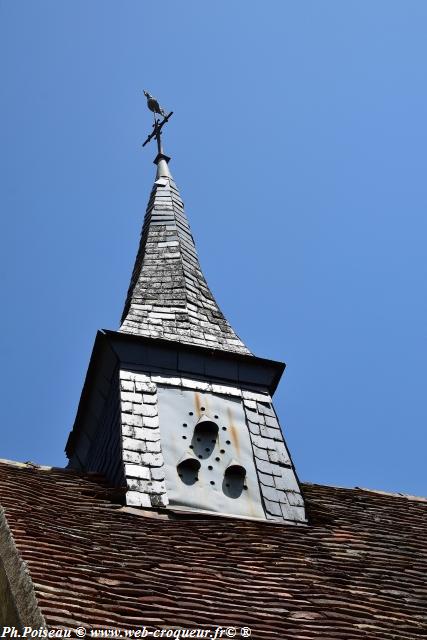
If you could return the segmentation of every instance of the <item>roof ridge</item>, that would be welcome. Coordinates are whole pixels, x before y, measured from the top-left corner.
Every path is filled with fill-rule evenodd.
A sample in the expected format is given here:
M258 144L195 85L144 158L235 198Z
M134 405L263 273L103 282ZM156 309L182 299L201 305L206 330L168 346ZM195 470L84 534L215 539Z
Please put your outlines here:
M359 490L386 496L404 498L410 501L427 502L427 497L419 496L415 496L410 494L406 494L401 492L389 492L381 490L365 488L363 487L354 487Z
M0 464L17 467L19 468L34 469L40 471L55 471L68 473L72 475L91 480L97 481L97 479L104 481L106 484L108 482L104 475L100 472L82 471L70 467L66 467L43 465L30 461L22 462L8 459L0 458Z
M330 488L334 489L351 491L355 490L367 492L386 496L400 498L404 498L410 501L423 502L427 502L427 497L421 496L416 496L399 492L388 492L383 490L377 489L373 489L362 487L357 486L353 487L347 487L327 484L323 484L310 482L304 481L306 482L301 482L302 488L305 486L322 487Z
M40 470L47 470L45 471L56 469L65 470L69 470L65 468L37 464L31 461L22 462L8 459L0 458L0 464L2 464L24 468L36 468Z

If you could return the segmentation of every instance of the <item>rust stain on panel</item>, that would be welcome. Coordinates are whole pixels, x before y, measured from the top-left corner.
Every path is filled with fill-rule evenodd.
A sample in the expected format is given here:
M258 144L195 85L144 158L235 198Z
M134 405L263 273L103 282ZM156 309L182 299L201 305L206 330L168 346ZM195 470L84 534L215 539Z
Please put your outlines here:
M256 506L253 502L251 498L247 494L246 496L248 507L249 515L254 516L252 517L257 517L258 515L257 511Z
M194 396L195 406L196 412L198 417L200 417L202 412L201 411L201 405L200 394L197 392L195 392Z
M209 406L208 399L209 398L201 396L199 392L195 392L194 395L194 400L196 413L199 418L204 414L208 414L209 410ZM204 409L202 412L202 408Z
M228 428L230 439L235 447L237 453L240 455L240 448L238 428L234 423L232 412L230 408L227 408L228 418Z

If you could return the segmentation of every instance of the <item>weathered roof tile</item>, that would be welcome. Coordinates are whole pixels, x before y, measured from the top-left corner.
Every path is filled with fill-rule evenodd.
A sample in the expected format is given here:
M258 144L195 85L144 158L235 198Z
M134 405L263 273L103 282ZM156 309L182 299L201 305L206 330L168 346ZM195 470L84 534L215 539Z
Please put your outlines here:
M0 466L0 502L20 557L27 563L41 613L50 628L85 626L95 628L133 629L144 624L151 629L173 626L191 627L251 626L253 638L268 639L413 640L427 636L427 501L356 489L344 489L306 484L302 486L309 515L309 526L305 527L195 515L163 519L112 502L115 492L105 486L99 476L81 475L71 470L43 468L2 462Z

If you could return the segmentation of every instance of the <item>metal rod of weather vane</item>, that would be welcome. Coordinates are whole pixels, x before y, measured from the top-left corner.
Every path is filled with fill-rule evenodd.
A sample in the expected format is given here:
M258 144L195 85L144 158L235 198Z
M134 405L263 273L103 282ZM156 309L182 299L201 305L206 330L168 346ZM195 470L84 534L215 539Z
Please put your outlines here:
M161 122L156 124L157 125L153 125L154 129L152 133L150 134L142 145L143 147L147 145L155 136L156 138L158 143L158 147L162 145L161 144L160 141L159 143L161 130L164 124L168 122L169 118L173 115L173 111L166 116L164 118Z
M152 134L150 134L142 145L143 147L147 145L156 134L155 130Z
M163 151L161 137L161 129L159 128L158 127L156 139L157 141L158 154L163 154Z

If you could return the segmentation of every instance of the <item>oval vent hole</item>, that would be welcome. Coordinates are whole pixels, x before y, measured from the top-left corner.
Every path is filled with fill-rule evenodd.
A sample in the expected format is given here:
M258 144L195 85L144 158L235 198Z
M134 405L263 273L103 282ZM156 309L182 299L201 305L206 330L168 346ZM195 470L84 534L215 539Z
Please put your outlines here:
M198 473L201 465L199 460L191 457L187 457L180 462L177 466L178 475L181 479L183 483L189 486L193 485L198 479Z
M218 435L218 426L216 422L210 418L207 414L203 414L195 426L192 441L192 445L194 452L199 459L206 459L211 455L213 450L214 450Z
M246 469L241 465L234 461L232 461L227 468L224 475L223 486L224 494L229 497L235 499L240 497L245 487Z

